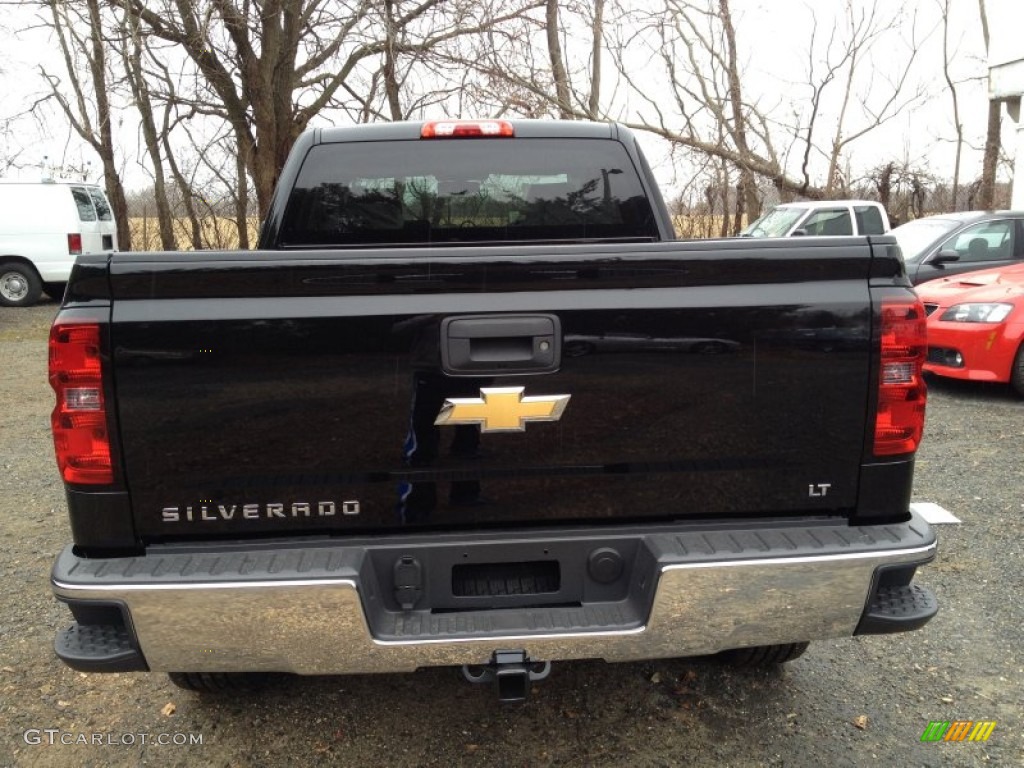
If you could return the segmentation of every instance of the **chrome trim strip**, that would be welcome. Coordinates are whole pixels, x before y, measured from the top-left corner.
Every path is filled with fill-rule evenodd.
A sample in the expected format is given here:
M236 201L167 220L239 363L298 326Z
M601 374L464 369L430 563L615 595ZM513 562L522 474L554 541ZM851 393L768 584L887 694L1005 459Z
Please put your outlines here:
M772 564L805 563L832 561L852 560L879 557L879 552L858 552L829 555L781 558L756 559L673 564L665 566L664 571L706 568L714 568ZM898 556L930 553L938 548L936 543L922 547L885 551L886 556Z
M90 586L83 586L52 579L50 584L61 594L60 590L71 592L80 591L84 592L103 591L121 592L126 591L193 590L258 588L304 586L330 586L341 585L357 589L356 581L349 579L276 580L242 582L232 581L206 581L190 583L176 583L98 584ZM64 595L70 598L72 594Z

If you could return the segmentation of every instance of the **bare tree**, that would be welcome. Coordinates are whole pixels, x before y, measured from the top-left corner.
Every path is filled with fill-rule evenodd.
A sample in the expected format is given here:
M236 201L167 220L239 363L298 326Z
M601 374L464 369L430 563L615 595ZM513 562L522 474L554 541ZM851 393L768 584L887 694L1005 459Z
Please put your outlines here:
M164 250L173 250L177 248L171 211L167 196L161 140L157 127L147 74L143 67L144 46L138 18L124 13L119 22L120 38L118 42L126 76L137 111L154 183L154 194L161 245Z
M168 0L158 8L143 0L109 0L138 18L148 34L175 44L190 58L217 105L222 109L237 138L238 150L252 179L261 216L267 211L277 178L294 141L317 113L344 100L359 100L366 81L382 70L389 116L403 115L396 88L399 57L420 55L453 38L479 34L491 25L490 4L471 3L466 0L389 0L383 4L368 0L268 0L259 4L226 0ZM369 114L371 110L369 99L362 99L362 109Z
M581 114L592 120L600 120L601 76L602 55L604 47L604 26L605 0L595 0L591 3L575 4L557 0L546 0L544 28L558 115L561 119L575 119ZM581 17L580 33L585 28L590 36L590 61L587 92L582 93L575 88L567 64L567 58L561 39L570 37L561 17L560 5L568 12L572 11ZM590 14L589 19L584 19L585 8L589 8Z
M488 50L476 50L462 62L483 76L485 87L479 87L481 101L492 101L498 108L536 117L550 108L558 115L579 119L616 119L633 127L659 135L677 147L718 158L739 170L745 191L746 208L757 211L755 175L784 177L770 148L766 155L753 148L747 139L750 123L751 106L744 103L736 53L735 29L725 48L719 44L731 23L731 13L723 24L721 13L730 11L726 0L697 9L683 0L664 0L664 6L650 11L622 10L610 30L607 26L607 5L594 6L592 15L567 18L568 4L553 16L548 5L542 22L548 51L570 25L575 31L590 29L590 63L564 64L558 73L551 72L552 63L510 54L530 40L532 18L523 13L518 31L491 35ZM601 104L604 85L600 60L605 52L615 65L614 76L641 108L632 110L633 115L623 115L614 105L614 100ZM648 85L660 63L659 79L668 79L671 106L662 105L663 93L653 94ZM651 57L640 73L631 58L643 46L648 46ZM730 52L737 77L730 81L725 75L729 68ZM724 126L727 141L720 141L717 126ZM552 30L553 18L563 29Z
M10 169L18 167L18 159L24 150L13 147L10 139L12 118L5 117L0 120L0 175L5 175ZM0 24L0 34L8 34L9 30L4 26ZM5 68L0 63L0 75L6 75Z
M607 34L616 34L626 26L625 12L621 10L609 23L609 9L617 9L616 0L526 0L516 11L495 19L497 23L484 34L470 41L470 45L450 54L451 64L467 74L469 93L477 111L493 115L515 114L532 118L547 117L600 120L608 119L604 100L603 61L607 48ZM573 45L586 39L589 45Z
M964 131L960 113L957 85L953 80L950 73L949 31L950 21L950 0L937 0L941 17L942 30L943 74L951 98L955 133L956 133L954 168L951 195L951 210L957 210L958 200L961 159L964 140Z
M556 101L559 111L559 117L566 120L572 116L572 111L569 94L568 75L565 68L563 54L560 42L561 32L558 10L558 0L546 0L546 36Z
M112 0L142 23L148 34L179 46L195 65L218 100L238 139L238 149L254 178L263 211L267 207L280 168L291 145L312 115L295 108L293 94L306 78L314 76L321 64L330 59L347 35L368 10L366 1L344 8L350 15L344 19L319 12L323 9L285 0L253 6L246 4L240 7L224 0L195 3L188 0L173 0L157 11L141 0ZM299 61L304 35L317 40L312 25L324 22L319 31L333 39L318 48L306 62ZM337 90L343 78L338 78L330 87Z
M11 128L9 119L4 119L0 124L0 137L2 137L0 147L0 175L4 175L13 169L18 168L21 155L24 153L24 149L19 149L14 146L10 138Z
M926 94L923 87L910 88L908 83L914 62L919 55L921 42L917 37L916 15L912 17L900 42L905 49L903 60L884 69L872 66L868 56L877 46L891 44L892 31L900 28L899 10L884 15L877 0L866 5L846 0L844 7L844 27L841 34L832 33L829 46L830 57L833 41L838 42L838 59L833 70L832 64L827 67L826 78L830 84L838 75L842 77L843 87L835 131L830 142L825 192L830 197L843 192L845 185L840 169L842 154L852 142L862 138L904 112L909 107L923 100ZM853 99L857 102L859 116L855 127L849 128L850 109ZM813 134L808 132L806 141L809 148L814 143ZM887 3L881 7L892 10ZM892 78L886 72L896 72Z
M929 212L942 212L948 210L948 193L932 174L905 161L901 162L890 161L870 170L865 180L866 185L857 191L858 196L869 197L874 194L886 209L894 226L919 217Z
M219 110L206 108L193 95L179 90L188 81L178 72L173 72L167 56L151 39L146 47L146 75L153 104L161 107L159 138L161 147L173 185L173 191L167 190L168 202L172 208L176 247L182 242L188 242L193 249L198 250L204 247L203 230L198 207L195 175L199 162L190 160L190 152L198 156L209 150L212 142L200 147L187 127L190 120L198 115L213 118L219 122L225 121L225 116ZM184 135L188 150L173 141L176 135Z
M237 242L247 248L253 213L265 215L280 171L295 139L316 115L343 121L401 120L432 112L619 121L667 140L676 159L697 170L689 206L720 218L700 220L708 230L728 235L759 212L764 198L824 198L847 193L856 185L850 146L904 111L922 95L908 84L920 45L913 15L879 0L845 1L838 14L827 15L820 5L806 8L815 29L807 43L806 68L772 100L750 92L747 55L744 49L742 7L727 0L653 0L639 5L621 0L260 0L41 0L53 18L61 20L67 69L84 77L83 84L47 79L74 129L94 136L105 168L117 169L110 119L112 100L136 105L163 248L182 234L195 248L224 241L204 230L203 214L227 218L238 231ZM876 68L872 57L882 48L900 60ZM930 0L948 11L950 0Z
M590 92L587 104L588 108L588 118L595 120L599 119L601 89L604 20L605 0L594 0L593 7L593 16L591 22L591 57Z
M740 83L739 63L736 48L736 35L728 0L719 0L719 14L726 44L725 57L725 75L727 80L729 101L731 112L731 133L738 151L743 157L752 153L747 139L746 110ZM753 171L743 163L739 167L740 173L738 202L733 232L740 230L745 211L749 213L752 218L760 214L760 203Z
M744 215L757 216L761 203L756 177L768 178L776 188L811 197L824 197L824 191L788 176L778 156L769 122L757 104L746 101L742 86L743 76L732 12L727 0L709 0L702 5L680 0L665 0L664 5L646 15L635 15L638 33L613 53L619 75L628 83L631 94L642 106L634 111L639 117L625 120L626 124L657 135L692 152L712 156L736 169L739 177L738 215L733 221L733 232ZM638 76L630 58L638 43L653 54L652 67L660 63L661 79L668 81L669 100L645 87L650 68L644 68L644 79Z
M194 199L193 189L181 168L181 164L171 146L170 141L172 122L173 100L165 104L163 115L163 126L161 134L161 142L171 175L174 180L175 184L188 227L188 239L193 249L198 250L203 247L201 226Z
M923 90L910 87L910 75L920 47L915 19L876 1L866 5L848 1L829 35L810 41L825 44L823 69L817 60L822 51L808 50L810 100L795 103L793 116L788 122L778 115L779 104L767 105L747 97L738 28L729 0L663 0L659 5L625 10L627 23L600 24L603 50L615 67L612 81L621 85L626 95L602 102L604 82L595 82L593 32L590 70L559 47L565 77L542 60L522 58L518 66L509 66L508 50L530 39L529 16L524 17L516 41L501 45L464 62L482 76L492 101L508 109L536 115L548 109L560 114L574 118L613 119L659 136L688 154L692 163L702 156L717 158L736 175L741 192L734 200L740 217L757 214L761 204L760 178L782 195L823 199L850 188L848 148L923 98ZM588 17L571 3L560 4L556 16L546 4L544 23L546 50L552 51L552 21L578 34L588 26ZM882 47L902 54L884 73L873 65L872 55ZM824 139L822 113L826 103L834 116L830 136ZM786 160L791 155L802 161L797 174L791 173ZM573 82L585 82L590 75L590 98ZM813 182L814 167L824 165L820 183ZM664 87L651 89L652 80Z
M997 164L999 159L1001 135L1001 104L999 100L990 99L988 105L986 135L984 150L982 174L976 201L980 209L994 209ZM980 19L986 54L988 54L990 41L989 34L988 19L984 0L978 0Z
M68 0L47 0L44 4L62 55L67 83L57 74L40 64L39 70L49 87L52 99L56 101L73 129L98 155L102 164L105 187L117 222L118 245L122 250L131 250L131 241L125 192L118 166L118 159L114 146L112 111L109 95L110 85L102 16L98 0L79 2Z

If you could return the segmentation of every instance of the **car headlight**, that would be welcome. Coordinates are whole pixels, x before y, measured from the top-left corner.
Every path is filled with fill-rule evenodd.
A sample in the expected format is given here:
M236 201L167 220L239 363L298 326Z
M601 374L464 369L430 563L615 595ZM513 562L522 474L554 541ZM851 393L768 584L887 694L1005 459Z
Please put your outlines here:
M1006 319L1014 308L1014 304L1000 303L966 303L955 305L947 310L939 318L944 321L963 322L994 323L1001 322Z

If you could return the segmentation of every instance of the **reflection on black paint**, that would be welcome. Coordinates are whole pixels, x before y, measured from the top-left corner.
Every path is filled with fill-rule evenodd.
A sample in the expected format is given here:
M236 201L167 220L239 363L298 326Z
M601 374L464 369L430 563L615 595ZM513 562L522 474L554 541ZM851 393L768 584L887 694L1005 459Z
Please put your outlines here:
M115 264L112 338L120 431L138 532L147 540L219 535L227 538L299 532L335 535L410 527L477 528L591 520L667 519L853 507L866 409L833 407L836 402L860 402L868 389L870 316L863 253L850 247L809 248L814 258L769 245L668 244L506 248L501 256L482 248L347 254L193 254L175 259L208 259L201 273L182 272L177 261L164 269ZM439 373L438 326L445 317L493 312L558 314L566 345L559 371L541 376L445 377ZM526 386L528 392L570 394L573 403L558 423L533 423L524 433L489 435L433 425L445 397L478 397L483 386ZM218 520L171 527L160 522L161 508L199 503L218 505L360 502L360 515ZM404 520L396 513L397 487L410 482L424 489ZM629 344L614 354L571 354L571 342ZM712 340L729 349L720 355L679 350L693 340ZM808 483L832 483L828 499L807 499ZM814 283L815 303L809 304L807 283L825 271L833 279ZM454 506L472 498L482 482L486 505ZM403 441L415 436L419 452L403 455ZM679 353L652 354L660 340Z

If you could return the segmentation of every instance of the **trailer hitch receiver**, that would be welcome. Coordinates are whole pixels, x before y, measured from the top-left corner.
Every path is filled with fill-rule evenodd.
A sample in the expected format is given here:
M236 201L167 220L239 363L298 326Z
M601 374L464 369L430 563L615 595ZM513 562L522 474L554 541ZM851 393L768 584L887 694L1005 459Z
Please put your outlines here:
M528 696L531 683L545 678L550 674L551 662L539 662L531 660L523 650L500 650L494 652L489 663L485 665L464 665L462 671L465 678L472 683L495 683L500 702L524 702Z

